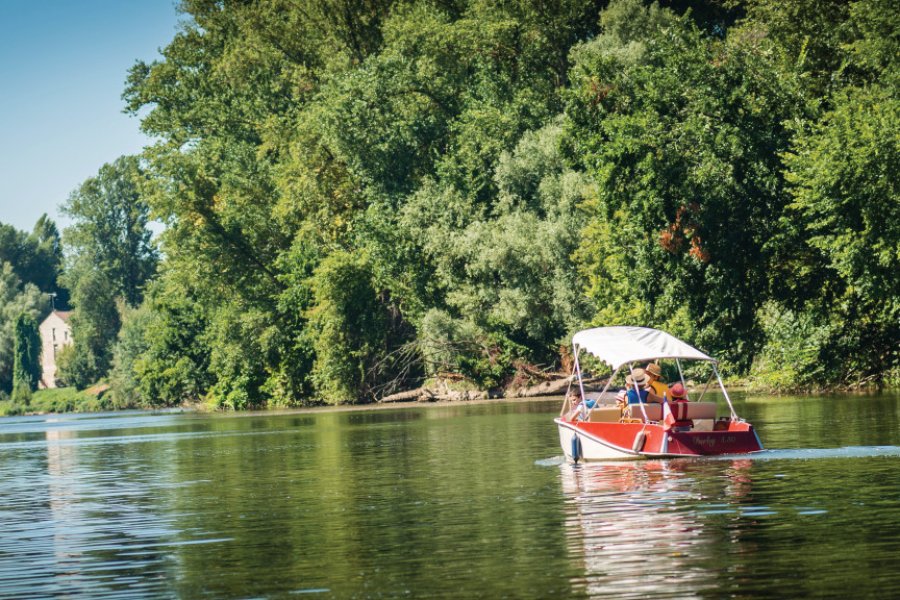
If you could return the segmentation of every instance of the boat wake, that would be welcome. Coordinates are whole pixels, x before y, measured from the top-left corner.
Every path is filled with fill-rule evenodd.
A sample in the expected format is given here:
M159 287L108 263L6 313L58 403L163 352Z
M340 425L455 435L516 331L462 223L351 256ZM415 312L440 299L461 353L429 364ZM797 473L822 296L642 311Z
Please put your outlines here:
M826 448L780 449L766 450L750 454L717 455L713 456L691 457L668 459L658 459L654 461L703 462L746 460L752 461L797 460L838 459L870 458L875 457L900 457L900 446L846 446L848 447ZM565 455L561 455L536 460L534 465L544 467L554 467L567 463ZM632 463L643 463L642 459L634 461L593 461L587 464L594 465Z
M553 467L561 465L566 463L566 458L563 454L558 456L548 458L535 460L534 464L537 466L546 467Z
M847 447L827 448L777 449L763 451L747 455L736 455L703 457L699 460L732 460L740 458L756 461L769 460L805 460L828 459L887 457L900 457L900 446L845 446Z

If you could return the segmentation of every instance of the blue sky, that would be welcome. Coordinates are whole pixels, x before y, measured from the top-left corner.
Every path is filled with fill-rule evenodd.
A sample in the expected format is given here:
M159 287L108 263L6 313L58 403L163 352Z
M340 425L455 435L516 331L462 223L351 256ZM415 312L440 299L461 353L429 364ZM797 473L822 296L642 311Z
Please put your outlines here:
M123 114L121 95L128 69L137 59L152 61L175 35L181 15L177 14L175 0L0 0L0 221L28 231L45 211L63 227L67 222L57 208L82 181L96 174L100 166L122 155L137 153L150 141L139 132L139 119Z

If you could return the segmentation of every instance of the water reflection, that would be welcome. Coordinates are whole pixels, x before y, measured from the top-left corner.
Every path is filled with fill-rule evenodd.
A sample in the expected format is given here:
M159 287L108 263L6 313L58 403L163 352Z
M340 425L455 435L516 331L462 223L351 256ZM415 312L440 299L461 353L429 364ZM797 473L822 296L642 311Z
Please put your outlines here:
M152 598L281 598L307 594L328 598L663 598L900 598L900 421L900 398L885 396L852 404L844 398L755 400L739 410L759 426L769 451L751 457L570 466L548 458L560 454L553 420L559 403L506 403L271 415L131 415L60 418L13 418L0 421L0 599L29 597Z
M723 533L721 529L707 529L705 515L727 511L749 495L751 488L751 460L740 459L716 465L681 461L651 461L579 465L561 464L560 469L563 492L567 498L568 512L566 527L570 540L570 554L583 563L584 575L576 584L588 597L697 598L706 596L718 586L715 554ZM718 470L720 477L709 477L709 468Z

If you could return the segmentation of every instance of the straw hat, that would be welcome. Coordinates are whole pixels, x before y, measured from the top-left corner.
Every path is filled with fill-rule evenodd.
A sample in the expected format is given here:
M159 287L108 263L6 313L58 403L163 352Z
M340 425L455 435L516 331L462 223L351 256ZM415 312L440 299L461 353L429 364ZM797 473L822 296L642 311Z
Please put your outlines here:
M637 368L632 371L631 375L626 376L626 382L629 387L633 386L636 383L639 387L643 387L648 381L645 370L640 368Z
M659 365L655 363L649 363L646 367L646 371L648 375L651 375L657 378L661 377L662 373L661 369Z
M686 396L686 392L683 385L679 382L670 387L669 391L671 395L672 399L684 399Z

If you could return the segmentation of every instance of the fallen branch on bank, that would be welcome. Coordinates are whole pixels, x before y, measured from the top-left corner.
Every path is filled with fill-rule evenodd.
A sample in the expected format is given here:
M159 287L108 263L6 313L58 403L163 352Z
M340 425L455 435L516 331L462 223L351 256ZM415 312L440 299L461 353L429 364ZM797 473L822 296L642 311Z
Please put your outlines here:
M480 400L493 397L498 398L523 398L564 395L569 386L572 377L566 377L522 388L508 389L503 392L493 394L486 391L471 390L467 391L437 390L426 387L422 387L389 395L382 398L377 402L384 403L417 402L440 402ZM593 378L584 380L585 391L598 391L602 389L606 382L604 378Z

